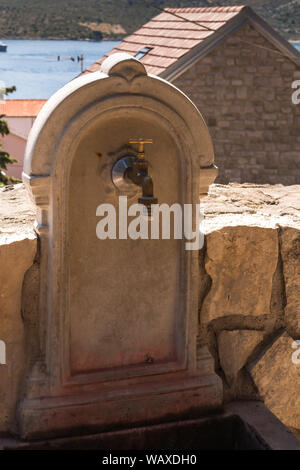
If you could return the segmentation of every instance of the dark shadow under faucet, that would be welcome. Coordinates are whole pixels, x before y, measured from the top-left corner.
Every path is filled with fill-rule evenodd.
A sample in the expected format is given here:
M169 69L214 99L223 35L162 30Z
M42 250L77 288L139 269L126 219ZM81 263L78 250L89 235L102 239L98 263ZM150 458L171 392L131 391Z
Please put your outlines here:
M130 140L129 143L132 144L139 144L139 148L137 158L133 163L132 167L128 168L125 174L125 178L129 178L132 182L142 188L142 196L138 200L139 203L145 205L147 209L149 215L151 215L151 204L158 204L158 199L154 197L153 190L153 182L152 178L148 174L148 162L145 157L144 145L152 143L152 140L144 140L141 139L137 140Z

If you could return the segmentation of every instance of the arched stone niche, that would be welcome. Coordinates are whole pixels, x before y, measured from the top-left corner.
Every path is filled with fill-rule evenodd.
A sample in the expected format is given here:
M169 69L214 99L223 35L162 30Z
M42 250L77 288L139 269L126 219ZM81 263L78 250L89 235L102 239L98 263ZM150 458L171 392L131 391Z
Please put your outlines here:
M198 318L198 251L185 251L185 240L99 240L96 236L96 209L99 204L108 203L118 206L118 192L112 181L111 174L113 165L121 156L134 151L127 141L133 138L152 138L154 143L145 150L159 203L198 203L200 196L205 194L216 176L212 143L204 120L192 102L174 86L161 79L147 74L143 65L128 54L115 54L104 62L101 71L77 78L59 91L48 101L33 126L27 145L23 177L38 209L37 226L40 242L39 358L31 358L25 397L20 406L21 435L26 438L64 435L84 428L85 432L169 419L197 414L220 405L222 393L221 382L214 372L212 359L206 349L197 348ZM137 195L132 195L127 204L137 203Z

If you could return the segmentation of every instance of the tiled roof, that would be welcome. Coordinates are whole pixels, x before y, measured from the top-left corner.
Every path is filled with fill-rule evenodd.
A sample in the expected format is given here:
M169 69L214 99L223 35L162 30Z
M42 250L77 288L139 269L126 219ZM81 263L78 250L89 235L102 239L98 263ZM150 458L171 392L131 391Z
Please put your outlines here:
M159 75L166 69L196 46L222 27L230 20L241 12L246 6L237 6L233 7L190 8L167 9L152 19L131 35L127 37L114 49L88 68L86 72L93 72L99 70L101 64L105 58L113 53L120 52L126 52L134 56L142 47L151 47L152 49L140 60L146 67L148 73ZM179 15L182 19L173 15ZM201 23L199 25L191 22Z
M8 117L36 117L40 111L47 100L31 100L22 99L18 100L6 100L0 103L0 114L3 114Z

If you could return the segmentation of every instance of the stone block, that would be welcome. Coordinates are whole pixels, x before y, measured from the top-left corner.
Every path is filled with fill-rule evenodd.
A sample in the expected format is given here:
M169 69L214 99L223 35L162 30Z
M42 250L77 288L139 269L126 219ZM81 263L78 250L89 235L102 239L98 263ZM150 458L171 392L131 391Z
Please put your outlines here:
M242 87L238 87L236 91L236 95L238 99L243 99L241 100L247 99L248 94L248 90L246 86L240 86Z
M228 384L236 381L239 372L246 364L249 358L257 346L263 339L263 332L252 330L240 330L228 331L224 330L219 334L218 343L219 357L220 363L226 377Z
M286 296L285 319L288 330L294 337L300 338L300 260L300 231L294 228L286 227L281 230L280 237L281 255L282 257Z
M294 340L286 333L284 333L274 341L255 364L249 367L252 378L265 404L283 423L289 427L300 429L300 364L294 364L292 359L295 352L293 346Z
M13 424L15 416L17 403L19 396L19 387L25 371L24 346L24 327L21 310L21 300L23 280L26 272L33 263L37 247L37 241L33 234L30 238L25 238L7 243L0 244L0 340L3 341L6 347L6 363L0 365L0 432L13 432Z
M276 269L278 257L278 239L277 230L271 229L254 227L232 226L209 233L207 239L206 270L212 280L212 287L204 301L201 313L201 321L206 324L217 318L233 315L258 316L270 314L270 305L273 275Z

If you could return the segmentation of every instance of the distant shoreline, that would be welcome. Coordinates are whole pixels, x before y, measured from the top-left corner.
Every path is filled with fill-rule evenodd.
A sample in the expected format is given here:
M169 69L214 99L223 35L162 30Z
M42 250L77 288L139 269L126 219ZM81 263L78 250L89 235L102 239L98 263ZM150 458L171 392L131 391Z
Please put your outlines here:
M64 38L56 37L58 38L52 37L48 38L36 37L6 37L4 36L0 37L0 41L3 40L3 41L8 40L16 40L49 41L79 41L86 42L99 43L103 42L112 41L119 42L123 40L126 35L122 36L124 37L106 37L100 40L95 40L87 38ZM300 39L295 39L297 40L288 40L289 43L300 44Z
M114 41L118 42L123 40L123 38L107 37L104 38L100 40L94 40L86 38L76 38L78 39L72 38L61 38L59 37L55 38L51 37L51 38L30 37L8 37L2 36L4 37L0 37L0 40L27 40L48 41L82 41L86 42L99 43L109 41Z

